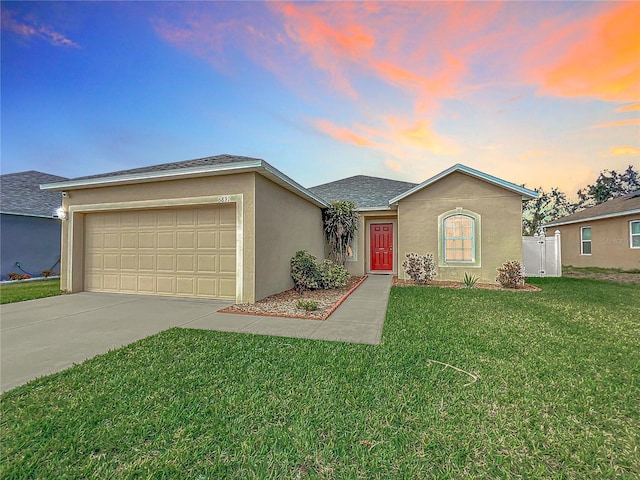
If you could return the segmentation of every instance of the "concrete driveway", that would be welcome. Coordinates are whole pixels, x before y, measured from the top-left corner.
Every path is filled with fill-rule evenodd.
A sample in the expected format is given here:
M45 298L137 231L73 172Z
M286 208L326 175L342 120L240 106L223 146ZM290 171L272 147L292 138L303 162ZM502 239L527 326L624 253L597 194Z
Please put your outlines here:
M392 276L371 276L325 321L263 316L216 313L220 309L234 302L170 297L93 293L84 292L4 305L0 306L0 362L0 385L3 392L36 378L65 369L94 356L122 346L172 327L179 327L251 334L370 344L379 344L381 337L392 280Z
M232 302L166 297L92 293L84 292L4 305L0 307L1 330L0 344L1 348L0 383L3 392L38 377L65 369L86 359L175 326L184 326L209 315Z

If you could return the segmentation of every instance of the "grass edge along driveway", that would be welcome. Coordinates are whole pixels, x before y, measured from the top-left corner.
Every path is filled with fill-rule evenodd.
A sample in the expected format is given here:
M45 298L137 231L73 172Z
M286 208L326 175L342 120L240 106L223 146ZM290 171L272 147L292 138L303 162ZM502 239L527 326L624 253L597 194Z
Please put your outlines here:
M640 474L640 384L639 380L640 292L637 286L578 279L535 279L542 292L510 292L411 287L392 288L382 344L375 346L176 329L167 331L7 392L2 397L0 477L5 478L350 478L546 478L637 478ZM481 378L470 386L468 375L429 360L446 362Z
M4 284L0 285L0 304L5 304L59 295L63 293L60 289L60 278L50 279L24 281Z

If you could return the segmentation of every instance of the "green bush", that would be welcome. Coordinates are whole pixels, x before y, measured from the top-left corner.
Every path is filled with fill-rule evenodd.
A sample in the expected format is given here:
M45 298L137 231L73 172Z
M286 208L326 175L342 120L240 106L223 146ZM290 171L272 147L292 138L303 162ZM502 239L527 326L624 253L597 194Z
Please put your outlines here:
M328 289L339 288L345 286L350 275L346 268L332 261L327 259L319 266L321 282L321 287L324 289Z
M313 311L317 310L318 306L318 302L311 300L297 300L299 301L295 304L298 309L302 309L306 311Z
M345 286L350 276L349 272L342 266L330 260L324 260L323 264L318 264L317 258L306 251L298 251L291 260L291 274L296 290L302 292L306 290L323 289L331 289Z
M518 260L506 261L502 266L497 269L498 273L496 279L503 287L517 289L515 288L520 288L524 285L525 277L523 273L523 266Z
M317 289L321 287L321 278L316 258L307 251L298 251L291 260L291 274L296 290L301 291Z

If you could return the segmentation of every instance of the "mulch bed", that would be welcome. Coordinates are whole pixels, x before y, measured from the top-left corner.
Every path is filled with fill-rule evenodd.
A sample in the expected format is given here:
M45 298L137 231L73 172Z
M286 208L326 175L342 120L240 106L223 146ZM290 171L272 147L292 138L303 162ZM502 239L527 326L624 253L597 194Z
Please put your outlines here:
M412 286L435 287L453 288L460 289L466 288L464 284L460 282L451 281L435 280L430 281L427 285L419 284L409 279L400 279L394 276L393 285L401 287ZM472 288L476 289L493 290L516 291L541 291L541 288L525 283L522 288L514 289L505 288L498 284L476 283Z
M367 276L351 276L345 287L327 290L311 290L300 293L293 289L269 296L252 304L235 304L220 310L218 312L249 315L268 316L309 319L324 320L365 280ZM296 307L296 303L301 300L314 301L318 304L317 310L307 311Z

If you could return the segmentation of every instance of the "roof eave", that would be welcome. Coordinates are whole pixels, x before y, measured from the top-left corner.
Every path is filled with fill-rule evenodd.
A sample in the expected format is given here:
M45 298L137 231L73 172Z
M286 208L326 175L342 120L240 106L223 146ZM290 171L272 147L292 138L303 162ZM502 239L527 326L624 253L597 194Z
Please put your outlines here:
M632 209L632 210L600 215L566 221L556 222L552 222L548 224L543 225L544 228L554 227L586 222L605 219L631 215L640 214L640 209Z
M102 187L173 180L209 176L224 175L238 173L256 172L268 178L284 188L295 193L321 208L326 208L328 204L287 176L262 160L250 160L231 164L213 165L198 167L120 175L111 177L104 177L58 182L39 185L42 190L59 191L65 191L97 187Z

